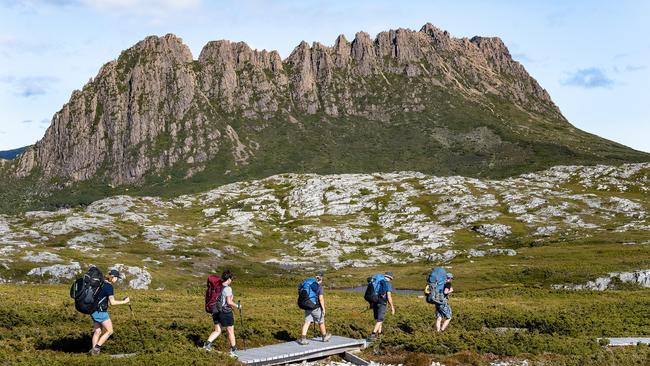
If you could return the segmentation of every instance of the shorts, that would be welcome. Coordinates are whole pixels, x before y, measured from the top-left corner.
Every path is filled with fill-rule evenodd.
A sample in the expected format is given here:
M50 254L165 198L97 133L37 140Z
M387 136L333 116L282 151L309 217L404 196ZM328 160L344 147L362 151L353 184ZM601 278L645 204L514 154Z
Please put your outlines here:
M378 322L382 322L384 321L386 312L387 304L382 302L378 302L380 303L375 303L372 305L374 320Z
M94 311L90 316L94 323L98 323L100 324L110 319L109 313L106 311Z
M452 310L448 302L446 302L442 304L436 304L436 316L448 319L452 319Z
M325 323L324 322L324 318L323 313L321 308L320 307L313 310L304 310L304 318L305 322L312 322L312 321L317 324Z
M219 312L213 313L212 318L213 318L213 322L216 326L218 324L224 327L229 327L234 326L234 316L232 311L228 312Z

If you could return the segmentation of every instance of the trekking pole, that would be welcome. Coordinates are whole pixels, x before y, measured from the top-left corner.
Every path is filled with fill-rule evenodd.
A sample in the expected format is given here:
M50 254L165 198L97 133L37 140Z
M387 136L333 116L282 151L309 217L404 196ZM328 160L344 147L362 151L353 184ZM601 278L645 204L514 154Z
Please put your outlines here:
M129 303L128 305L130 312L132 320L135 326L140 338L142 344L143 350L146 348L143 336L142 335L136 321L132 308L131 304Z
M245 336L246 332L244 325L242 313L241 304L241 300L238 300L238 308L240 317L240 321L243 333L244 333ZM244 347L245 350L246 348L246 343L245 338L246 337L242 336L242 340Z

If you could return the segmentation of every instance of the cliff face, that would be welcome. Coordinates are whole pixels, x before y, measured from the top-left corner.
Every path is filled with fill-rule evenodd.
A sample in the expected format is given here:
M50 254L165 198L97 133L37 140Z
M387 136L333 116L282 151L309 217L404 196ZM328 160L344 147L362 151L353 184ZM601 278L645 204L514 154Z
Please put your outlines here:
M380 170L410 169L443 173L453 172L461 160L467 174L480 174L496 166L509 168L565 162L568 156L583 156L583 162L642 160L648 156L576 130L564 118L545 90L512 58L500 38L455 38L428 23L419 31L400 29L379 33L374 40L366 33L358 32L351 43L341 34L331 47L303 42L283 61L278 53L254 50L243 42L216 41L208 43L195 61L189 49L177 36L149 37L122 53L117 60L107 63L83 89L73 93L69 102L55 115L43 139L23 153L12 167L19 178L39 173L46 179L59 178L68 183L98 178L114 185L141 184L148 175L159 174L173 167L181 167L185 178L195 175L216 162L224 174L264 164L264 172L273 172L274 168L307 171L365 170L354 162L323 168L312 160L301 160L294 164L273 160L279 145L296 145L296 151L282 151L287 156L304 153L306 140L323 141L325 153L346 160L336 154L347 148L373 156L380 145L382 154L394 156L391 164L379 160L370 167ZM417 143L417 153L403 153L410 145L394 143L392 128L403 125L417 137L426 135L426 139ZM544 161L535 161L535 141L545 141L560 148L544 153ZM369 132L378 140L367 149ZM278 143L277 136L289 137L288 141Z

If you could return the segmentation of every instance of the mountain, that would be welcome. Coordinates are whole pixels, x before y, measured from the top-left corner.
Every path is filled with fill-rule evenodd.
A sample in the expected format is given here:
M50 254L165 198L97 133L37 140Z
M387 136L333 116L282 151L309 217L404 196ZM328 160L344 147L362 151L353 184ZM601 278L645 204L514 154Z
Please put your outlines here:
M374 39L360 31L351 43L340 35L331 47L303 42L283 61L277 51L253 50L243 42L217 41L207 43L196 61L188 48L177 36L148 37L100 68L99 74L79 91L54 116L44 138L24 152L12 165L4 164L10 176L31 192L4 194L11 197L31 196L21 202L51 202L58 206L64 198L52 198L52 192L97 198L127 187L149 194L196 191L217 184L287 172L323 173L355 173L408 170L434 174L500 177L546 168L558 164L585 164L648 161L650 156L576 129L565 119L546 91L512 57L500 38L455 38L428 23L419 31L400 29L379 33Z
M15 158L24 151L28 147L23 147L15 149L4 151L0 151L0 159L11 160Z

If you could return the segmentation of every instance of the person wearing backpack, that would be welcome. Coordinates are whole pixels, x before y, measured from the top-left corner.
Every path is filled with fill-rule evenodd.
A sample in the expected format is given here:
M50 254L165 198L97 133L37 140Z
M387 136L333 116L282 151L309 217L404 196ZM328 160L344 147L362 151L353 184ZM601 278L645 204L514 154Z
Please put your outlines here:
M369 279L369 286L373 286L376 296L372 300L376 299L378 301L373 301L369 303L370 306L373 310L373 317L375 321L375 325L372 332L367 339L370 342L374 341L382 333L383 327L383 322L385 318L387 304L389 304L391 308L391 314L395 315L395 310L392 298L392 285L391 283L394 277L392 272L386 272L383 274L376 274Z
M324 319L326 311L325 306L324 293L322 283L324 276L324 272L318 272L315 278L309 278L303 281L298 290L298 306L304 310L304 322L301 333L301 338L296 342L301 345L308 345L307 333L312 322L318 324L320 329L322 342L327 342L331 339L331 334L326 332L325 319Z
M222 331L223 326L226 330L228 340L230 344L230 356L237 359L237 353L236 340L234 330L234 319L233 308L241 309L241 305L234 303L233 299L234 295L231 286L233 279L233 275L230 270L225 270L220 278L216 276L209 276L214 277L214 281L208 280L208 292L206 292L206 310L210 310L212 314L214 329L204 344L203 348L208 351L212 350L212 343L218 338ZM211 288L211 284L215 284L215 288ZM210 303L214 300L214 304Z
M103 345L113 333L113 326L108 311L109 305L118 305L127 304L131 301L127 296L123 301L115 300L114 295L114 290L113 285L121 278L119 271L115 269L111 269L101 285L95 297L96 301L96 308L94 312L90 314L93 324L92 347L90 352L93 356L99 354ZM104 331L102 335L102 328Z
M449 302L448 297L454 290L452 286L453 277L452 273L446 272L446 280L443 289L443 293L445 300L441 303L436 303L436 328L439 333L445 330L449 324L452 317L452 311ZM445 318L444 323L441 319Z

